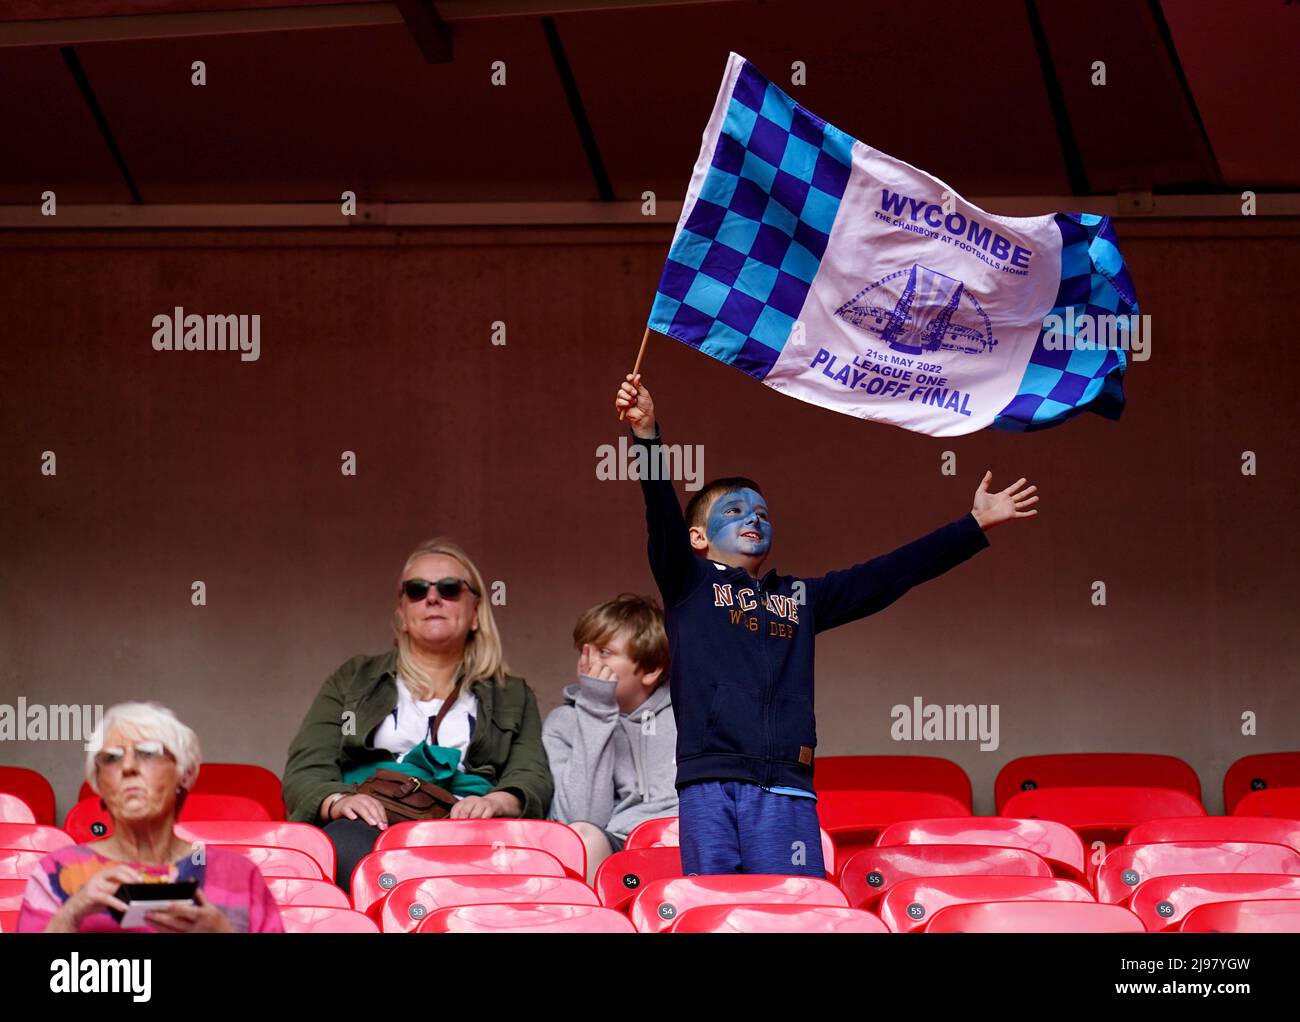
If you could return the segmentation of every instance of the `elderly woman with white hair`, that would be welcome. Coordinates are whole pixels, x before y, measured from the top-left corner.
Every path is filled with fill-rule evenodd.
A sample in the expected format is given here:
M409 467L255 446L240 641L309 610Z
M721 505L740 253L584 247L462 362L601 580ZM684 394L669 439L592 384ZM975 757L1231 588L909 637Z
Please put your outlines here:
M29 879L18 921L18 932L283 932L279 911L257 867L243 856L220 848L198 846L176 835L174 825L183 801L198 775L201 749L196 735L169 710L155 703L130 702L111 706L89 741L84 775L112 820L112 833L103 840L62 848L40 859ZM123 926L131 917L113 916L129 909L119 895L122 884L185 883L195 882L194 900L167 901L145 915L140 925Z

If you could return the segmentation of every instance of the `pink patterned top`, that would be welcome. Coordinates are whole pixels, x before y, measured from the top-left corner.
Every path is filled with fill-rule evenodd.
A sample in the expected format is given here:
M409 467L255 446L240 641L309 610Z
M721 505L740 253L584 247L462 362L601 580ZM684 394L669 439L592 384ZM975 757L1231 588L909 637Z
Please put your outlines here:
M169 865L129 864L150 879L165 882L196 880L208 900L221 909L237 932L284 932L278 908L257 867L246 857L209 845L204 849L206 862L197 865L189 854ZM45 856L39 861L29 878L17 923L17 932L43 932L54 914L95 873L115 862L86 845L64 847ZM139 929L124 930L105 908L89 914L81 922L78 932L162 932L151 924Z

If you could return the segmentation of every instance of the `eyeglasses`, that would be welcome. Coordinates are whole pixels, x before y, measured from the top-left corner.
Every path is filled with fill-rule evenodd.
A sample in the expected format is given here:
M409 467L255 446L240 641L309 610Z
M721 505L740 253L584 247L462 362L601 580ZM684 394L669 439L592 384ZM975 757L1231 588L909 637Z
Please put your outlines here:
M426 598L431 588L436 588L438 594L442 599L452 601L459 599L463 589L467 589L476 596L480 594L469 581L461 578L447 577L435 582L419 578L402 581L401 588L407 598L414 602L422 601Z
M166 760L174 761L175 757L159 742L150 740L139 742L129 748L133 750L136 763L142 766L157 764ZM95 754L94 761L99 768L121 766L126 754L126 749L119 747L105 747Z

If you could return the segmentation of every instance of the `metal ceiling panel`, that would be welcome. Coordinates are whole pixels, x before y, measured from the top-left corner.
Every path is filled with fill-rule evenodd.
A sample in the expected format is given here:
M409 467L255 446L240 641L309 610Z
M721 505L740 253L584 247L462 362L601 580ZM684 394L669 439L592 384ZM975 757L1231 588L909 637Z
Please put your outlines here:
M963 194L1061 194L1069 186L1021 0L990 0L975 5L957 0L884 6L844 0L774 0L678 8L574 14L555 18L618 198L638 198L643 189L678 198L685 190L730 50L740 53L813 112L866 143L939 176ZM791 64L798 59L807 65L807 85L790 85Z
M454 62L427 64L404 27L302 31L105 43L76 48L127 164L146 202L335 202L343 189L354 189L360 197L386 201L568 200L594 198L592 180L538 18L462 23L453 32ZM198 59L206 62L207 86L190 85L191 64ZM506 85L491 85L492 64L505 61Z
M1210 0L1179 0L1161 4L1192 94L1212 144L1226 187L1245 189L1294 189L1300 187L1300 90L1297 86L1297 70L1300 66L1300 5L1282 2L1241 4Z

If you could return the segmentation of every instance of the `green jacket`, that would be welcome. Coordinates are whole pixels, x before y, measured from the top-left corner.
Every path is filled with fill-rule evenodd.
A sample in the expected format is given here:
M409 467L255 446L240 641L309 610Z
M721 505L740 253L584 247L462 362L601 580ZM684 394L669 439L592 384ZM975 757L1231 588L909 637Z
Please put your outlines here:
M290 747L283 778L283 794L289 821L317 823L321 803L330 793L354 791L354 786L341 780L344 770L369 762L392 759L390 752L366 747L366 739L396 706L396 648L382 655L352 657L325 681ZM469 686L479 705L479 715L465 759L465 771L482 775L494 783L491 791L510 791L523 802L523 817L546 819L554 786L541 736L541 722L535 696L523 679L507 674L504 685L480 679Z

